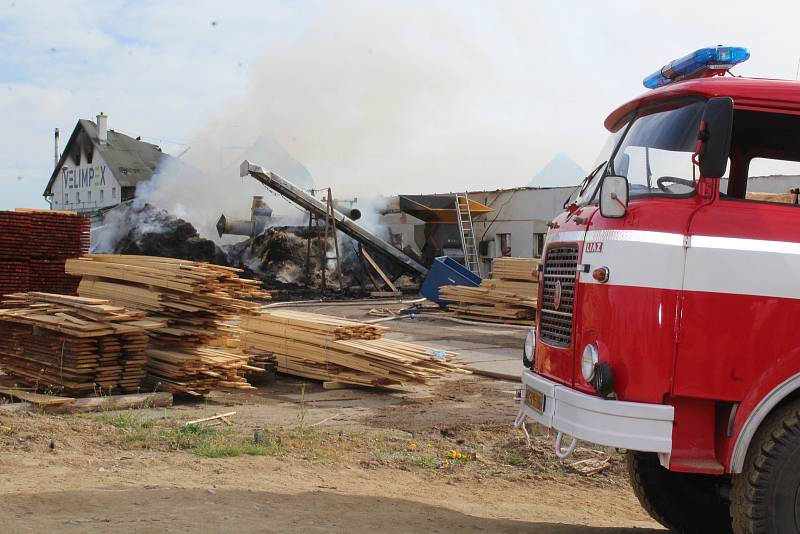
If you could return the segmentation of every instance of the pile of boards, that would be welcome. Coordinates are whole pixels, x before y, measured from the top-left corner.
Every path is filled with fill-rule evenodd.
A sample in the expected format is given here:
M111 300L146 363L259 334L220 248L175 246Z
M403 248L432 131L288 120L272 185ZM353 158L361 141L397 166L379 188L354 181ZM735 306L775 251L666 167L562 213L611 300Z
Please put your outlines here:
M275 310L242 317L242 345L247 350L270 352L275 355L278 372L322 381L373 387L405 386L414 383L425 383L451 372L468 372L451 363L456 354L423 346L384 338L384 329L380 326L294 310Z
M73 212L34 210L19 208L15 211L0 211L0 292L0 296L12 293L32 291L57 293L75 295L79 279L66 275L64 267L66 259L77 257L87 252L89 247L90 220L87 216Z
M251 387L241 374L259 370L248 365L251 357L241 351L239 345L240 329L233 324L240 316L258 312L261 305L251 299L267 300L270 294L260 289L260 282L240 278L238 269L190 261L156 257L125 255L89 255L66 262L66 269L69 274L80 276L79 294L84 297L108 299L121 306L146 312L150 318L160 322L162 326L148 330L153 342L147 352L149 381L160 390L193 395L206 395L212 390L222 387L246 389Z
M456 317L471 320L511 324L530 325L534 318L537 301L538 286L536 272L540 259L514 258L505 257L493 259L492 278L482 280L480 286L446 285L439 288L439 296Z
M10 294L2 302L4 309L0 309L0 366L4 372L30 387L41 390L53 390L78 396L94 393L103 394L139 391L146 373L148 337L146 331L164 325L146 318L144 314L113 305L107 300L35 292Z

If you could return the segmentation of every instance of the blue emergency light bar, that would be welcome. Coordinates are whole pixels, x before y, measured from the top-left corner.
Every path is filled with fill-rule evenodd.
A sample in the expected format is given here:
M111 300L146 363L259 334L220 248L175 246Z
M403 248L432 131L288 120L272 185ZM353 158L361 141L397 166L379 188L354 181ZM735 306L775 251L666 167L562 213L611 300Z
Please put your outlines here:
M644 79L643 83L646 88L653 89L684 79L712 76L716 74L722 74L737 64L747 60L750 56L749 49L742 47L733 47L719 46L699 49L679 59L673 61Z

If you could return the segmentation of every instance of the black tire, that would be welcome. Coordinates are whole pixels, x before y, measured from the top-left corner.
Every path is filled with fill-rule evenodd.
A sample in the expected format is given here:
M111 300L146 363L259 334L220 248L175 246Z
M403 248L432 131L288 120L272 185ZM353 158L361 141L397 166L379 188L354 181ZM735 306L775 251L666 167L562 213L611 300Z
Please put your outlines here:
M800 399L775 410L762 424L750 445L742 473L735 476L731 496L731 507L734 529L737 534L800 532Z
M733 532L728 502L720 497L718 488L723 478L711 475L681 473L669 471L660 465L657 454L640 452L627 451L627 463L632 487L643 508L657 521L671 530L682 533L724 534Z

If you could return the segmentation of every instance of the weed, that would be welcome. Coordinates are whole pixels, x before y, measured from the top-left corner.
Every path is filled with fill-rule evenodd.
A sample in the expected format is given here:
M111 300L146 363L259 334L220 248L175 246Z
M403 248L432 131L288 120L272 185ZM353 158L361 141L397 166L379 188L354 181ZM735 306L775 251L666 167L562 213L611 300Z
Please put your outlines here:
M518 466L524 464L526 460L523 456L515 453L510 453L505 456L505 463L512 466Z
M424 455L416 457L416 463L419 467L423 468L434 469L439 467L440 463L439 459L433 456Z
M129 431L148 429L154 426L156 422L155 420L145 420L139 412L129 410L124 412L109 412L103 413L98 416L98 420L117 428Z

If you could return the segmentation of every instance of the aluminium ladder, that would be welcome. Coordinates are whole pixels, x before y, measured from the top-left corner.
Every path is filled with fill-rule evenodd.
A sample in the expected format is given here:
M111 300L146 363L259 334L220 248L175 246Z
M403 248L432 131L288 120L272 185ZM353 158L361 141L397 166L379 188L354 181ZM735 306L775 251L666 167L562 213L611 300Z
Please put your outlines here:
M472 219L468 197L466 192L462 194L456 193L456 199L455 203L456 213L464 256L464 263L468 270L481 277L480 266L480 261L476 244Z

